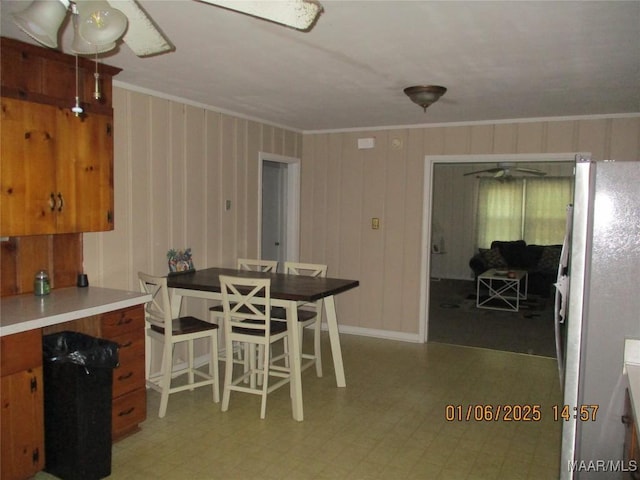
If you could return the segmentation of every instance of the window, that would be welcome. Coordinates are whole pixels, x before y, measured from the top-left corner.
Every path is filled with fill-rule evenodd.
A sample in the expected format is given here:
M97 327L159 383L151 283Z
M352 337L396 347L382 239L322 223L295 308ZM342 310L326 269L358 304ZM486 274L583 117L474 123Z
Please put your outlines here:
M573 201L573 177L550 177L548 178L513 178L509 180L489 178L481 178L479 184L477 218L477 243L479 248L489 248L493 240L524 240L529 244L549 245L562 243L565 232L566 206Z

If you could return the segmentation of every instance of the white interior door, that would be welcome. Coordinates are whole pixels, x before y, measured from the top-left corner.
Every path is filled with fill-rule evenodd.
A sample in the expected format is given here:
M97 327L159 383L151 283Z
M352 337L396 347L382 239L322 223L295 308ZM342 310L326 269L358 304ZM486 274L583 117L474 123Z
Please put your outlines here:
M268 260L276 260L281 264L284 260L284 254L286 250L286 229L287 219L286 215L287 193L287 163L264 161L262 173L262 239L261 243L262 253L262 258Z
M260 259L277 260L281 266L286 260L298 261L299 235L300 160L299 159L264 153L260 153L260 176L261 180L259 200L260 223L258 244L260 245Z

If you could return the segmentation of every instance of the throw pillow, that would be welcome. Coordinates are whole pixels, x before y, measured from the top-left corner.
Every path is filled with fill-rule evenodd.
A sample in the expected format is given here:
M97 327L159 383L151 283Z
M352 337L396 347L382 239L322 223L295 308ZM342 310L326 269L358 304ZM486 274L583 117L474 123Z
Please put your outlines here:
M483 258L486 264L487 268L505 268L508 266L506 261L500 252L498 248L495 248L488 250L483 254Z
M514 268L522 268L527 266L524 263L526 248L526 243L522 240L516 240L514 241L493 241L491 247L492 248L498 248L502 256L509 267Z
M556 247L544 247L542 253L537 264L537 270L543 272L555 272L558 267L561 253L561 249Z

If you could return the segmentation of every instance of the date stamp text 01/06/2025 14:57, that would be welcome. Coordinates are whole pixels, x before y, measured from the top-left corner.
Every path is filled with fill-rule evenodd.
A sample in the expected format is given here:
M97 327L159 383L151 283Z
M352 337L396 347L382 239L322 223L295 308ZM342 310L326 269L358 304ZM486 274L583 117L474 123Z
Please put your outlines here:
M445 408L445 420L450 422L457 421L475 421L489 422L493 421L514 422L538 422L543 420L545 412L541 405L533 404L471 404L467 405L455 404L447 404ZM596 421L599 404L581 405L573 407L569 405L554 405L546 412L551 414L554 421L568 421L573 419L580 421Z

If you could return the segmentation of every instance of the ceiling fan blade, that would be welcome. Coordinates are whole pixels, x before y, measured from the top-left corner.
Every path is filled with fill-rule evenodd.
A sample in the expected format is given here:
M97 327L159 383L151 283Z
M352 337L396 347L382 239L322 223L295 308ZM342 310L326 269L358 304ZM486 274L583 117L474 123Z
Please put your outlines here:
M490 168L492 169L488 169L470 172L468 173L466 173L462 176L467 176L482 173L498 173L504 170L501 168Z
M170 42L136 2L135 0L108 0L113 7L118 9L127 16L129 23L128 29L123 38L123 40L132 51L139 57L154 55L173 50L174 46Z
M201 0L203 1L224 8L267 20L303 31L309 31L315 23L319 15L323 10L322 6L314 0L273 0L251 1L225 0Z
M515 170L524 173L542 176L546 175L546 172L536 169L521 167L523 168L515 168Z

